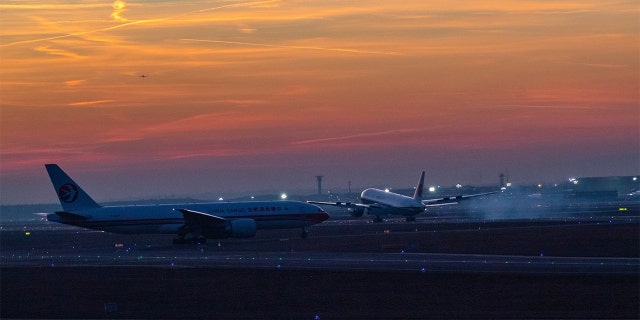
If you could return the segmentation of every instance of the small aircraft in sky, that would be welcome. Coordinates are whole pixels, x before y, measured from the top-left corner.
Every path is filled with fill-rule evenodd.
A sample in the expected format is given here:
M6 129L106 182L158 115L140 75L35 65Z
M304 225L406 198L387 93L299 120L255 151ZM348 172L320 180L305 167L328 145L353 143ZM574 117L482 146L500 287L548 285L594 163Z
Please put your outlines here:
M149 77L147 75L143 74L141 75L139 75L139 77L144 78Z
M340 202L330 202L308 201L306 203L321 205L327 205L347 208L353 217L360 217L365 214L374 215L374 222L381 222L383 216L392 215L398 215L406 217L406 221L415 221L415 216L426 211L430 207L456 204L460 201L467 200L471 198L483 196L500 192L498 191L469 195L464 195L432 199L422 200L423 194L425 171L422 171L419 181L415 189L413 197L403 195L384 190L373 188L366 189L361 193L360 198L362 203Z
M328 219L328 214L321 208L315 205L297 201L255 201L177 204L122 206L102 206L97 203L56 164L46 164L45 166L60 201L63 210L47 215L47 220L74 226L117 233L134 234L156 233L161 234L176 234L173 244L190 243L205 243L206 239L235 238L245 238L254 237L258 229L279 229L302 228L302 238L308 236L308 227Z

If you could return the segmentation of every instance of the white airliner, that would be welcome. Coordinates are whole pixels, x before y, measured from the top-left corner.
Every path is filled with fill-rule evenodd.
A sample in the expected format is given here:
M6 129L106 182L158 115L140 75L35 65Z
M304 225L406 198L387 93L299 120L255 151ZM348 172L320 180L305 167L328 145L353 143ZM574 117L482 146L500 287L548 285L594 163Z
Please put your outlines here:
M46 220L80 227L117 233L132 234L154 233L178 235L172 243L204 243L206 239L229 238L246 238L255 236L257 229L277 229L302 228L302 236L307 237L308 227L328 219L328 214L318 206L298 201L254 201L155 205L133 206L102 206L98 204L56 164L46 164L45 166L64 210L47 215Z
M428 207L431 207L455 204L461 201L476 197L497 193L499 191L470 195L465 195L424 200L422 201L425 173L423 170L416 188L413 197L406 196L388 191L373 188L369 188L363 191L360 196L362 203L340 202L328 202L306 201L311 204L328 205L342 207L348 209L352 216L359 217L366 213L375 216L374 222L381 222L383 216L392 215L398 215L405 216L407 221L415 221L415 216L426 211Z

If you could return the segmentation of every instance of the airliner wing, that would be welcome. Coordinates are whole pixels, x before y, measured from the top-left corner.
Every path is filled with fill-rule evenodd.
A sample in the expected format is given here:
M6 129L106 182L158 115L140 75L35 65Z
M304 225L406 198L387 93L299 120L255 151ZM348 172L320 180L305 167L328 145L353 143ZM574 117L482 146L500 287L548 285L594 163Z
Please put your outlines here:
M342 202L326 202L310 201L306 201L307 203L321 205L328 205L346 208L362 208L360 209L367 208L380 208L380 206L376 204L364 204L360 203Z
M185 225L189 226L212 227L219 226L228 220L221 217L216 216L196 211L185 209L178 209L183 215L185 221Z
M442 198L422 200L423 205L426 207L430 207L439 206L458 203L458 202L471 199L472 198L484 196L501 192L499 191L495 191L491 192L469 195L465 195L446 197Z
M207 238L226 238L230 237L239 238L246 238L255 236L257 228L255 220L249 218L229 219L201 212L185 209L178 209L183 215L185 223L181 228L181 232L189 232Z

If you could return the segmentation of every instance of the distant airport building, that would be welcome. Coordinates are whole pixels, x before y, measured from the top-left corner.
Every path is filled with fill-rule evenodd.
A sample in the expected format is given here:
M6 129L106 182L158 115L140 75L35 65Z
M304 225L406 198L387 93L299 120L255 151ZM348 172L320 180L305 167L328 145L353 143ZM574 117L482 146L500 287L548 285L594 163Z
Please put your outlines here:
M623 198L638 192L640 186L640 182L638 176L611 176L609 177L583 177L570 179L568 182L567 193L572 196L579 197L616 198Z
M322 195L322 180L323 176L316 176L317 182L317 190L318 195Z

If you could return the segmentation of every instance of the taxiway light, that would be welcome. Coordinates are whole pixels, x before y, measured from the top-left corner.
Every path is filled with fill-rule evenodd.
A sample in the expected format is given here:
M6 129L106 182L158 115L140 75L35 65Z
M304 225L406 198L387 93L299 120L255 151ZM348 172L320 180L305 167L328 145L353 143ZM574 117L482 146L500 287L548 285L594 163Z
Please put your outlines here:
M287 199L287 195L284 193L282 193L280 197L282 200L283 200Z
M429 187L429 192L435 192L436 190L436 188L432 186L433 187Z

